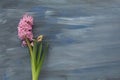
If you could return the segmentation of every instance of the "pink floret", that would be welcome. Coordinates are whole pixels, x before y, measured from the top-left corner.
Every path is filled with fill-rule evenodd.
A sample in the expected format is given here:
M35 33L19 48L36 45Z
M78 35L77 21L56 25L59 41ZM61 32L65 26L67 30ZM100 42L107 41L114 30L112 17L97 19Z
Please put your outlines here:
M20 21L18 25L18 36L22 41L22 45L26 45L25 38L25 37L29 39L30 43L33 39L32 27L33 25L33 17L26 14L25 14L21 20L20 18Z

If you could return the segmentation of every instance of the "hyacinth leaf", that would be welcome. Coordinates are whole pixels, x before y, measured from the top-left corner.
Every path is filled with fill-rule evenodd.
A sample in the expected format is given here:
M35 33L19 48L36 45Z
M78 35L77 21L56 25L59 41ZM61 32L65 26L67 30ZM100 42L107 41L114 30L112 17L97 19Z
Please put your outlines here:
M48 51L48 42L45 46L45 47L42 53L41 58L38 65L37 72L39 76L42 66L45 56L45 55Z
M42 50L43 49L42 46L42 42L40 42L38 49L37 62L37 66L39 63L41 58Z
M36 63L37 51L37 42L38 41L34 40L33 53L34 62L35 68L37 66Z

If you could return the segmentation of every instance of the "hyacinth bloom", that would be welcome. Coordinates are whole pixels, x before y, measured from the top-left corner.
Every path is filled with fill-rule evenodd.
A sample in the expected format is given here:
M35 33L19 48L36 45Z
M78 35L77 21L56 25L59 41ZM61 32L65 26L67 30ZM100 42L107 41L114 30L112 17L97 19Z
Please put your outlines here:
M44 40L44 44L43 41L43 35L38 36L37 39L34 39L34 37L32 31L33 21L33 17L27 14L25 14L21 20L20 18L20 21L18 25L18 36L20 39L21 41L22 39L22 45L27 45L29 50L31 63L32 78L32 80L39 80L39 76L42 66L45 56L46 52L47 54L48 49L48 45Z
M26 14L25 14L21 20L20 21L18 25L18 36L22 41L22 45L26 45L25 38L25 37L29 39L31 41L33 41L33 35L32 31L33 21L33 17Z

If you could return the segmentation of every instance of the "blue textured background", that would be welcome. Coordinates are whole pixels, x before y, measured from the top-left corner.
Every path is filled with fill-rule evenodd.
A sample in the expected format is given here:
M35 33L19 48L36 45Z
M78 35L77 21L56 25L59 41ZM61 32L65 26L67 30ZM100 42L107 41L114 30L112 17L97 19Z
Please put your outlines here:
M29 56L27 48L21 47L21 43L17 35L17 27L19 20L23 14L27 12L33 16L35 20L33 32L36 37L40 34L44 34L47 38L50 43L50 51L45 60L41 74L40 80L120 80L120 0L0 0L0 80L31 80L31 74Z

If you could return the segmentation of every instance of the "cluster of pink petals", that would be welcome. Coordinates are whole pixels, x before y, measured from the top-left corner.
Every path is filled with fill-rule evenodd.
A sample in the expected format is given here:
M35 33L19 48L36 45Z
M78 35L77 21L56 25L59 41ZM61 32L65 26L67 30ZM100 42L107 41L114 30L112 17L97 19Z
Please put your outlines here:
M22 41L22 45L26 45L25 37L29 39L29 41L32 41L33 39L32 27L33 25L33 17L27 14L26 13L20 21L18 25L18 36Z

